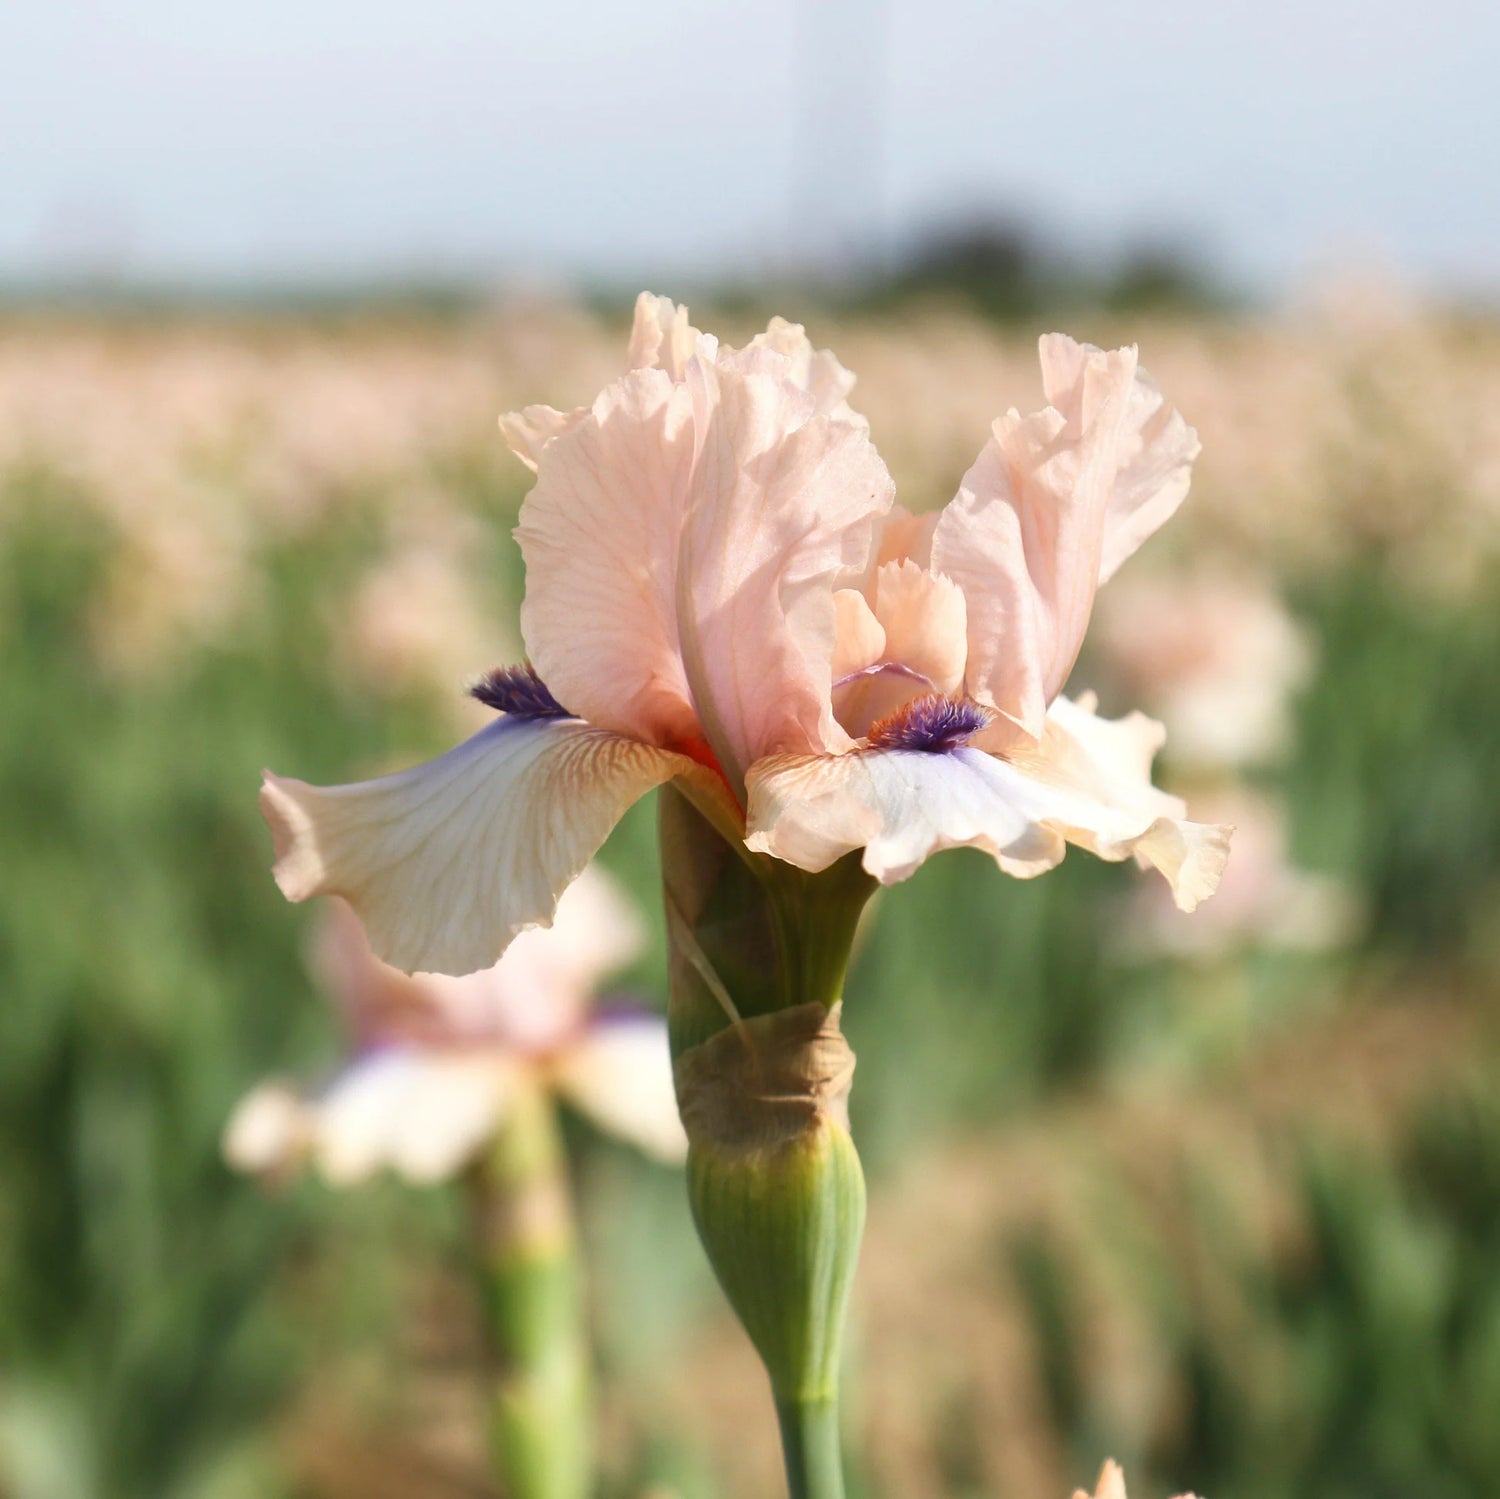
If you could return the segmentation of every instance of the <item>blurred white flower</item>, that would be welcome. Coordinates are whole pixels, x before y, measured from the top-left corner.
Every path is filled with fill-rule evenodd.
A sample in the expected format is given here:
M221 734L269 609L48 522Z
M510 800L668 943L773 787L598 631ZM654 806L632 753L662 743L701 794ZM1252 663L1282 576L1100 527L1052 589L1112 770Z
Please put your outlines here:
M1198 798L1206 816L1234 828L1235 857L1227 866L1215 898L1190 922L1153 886L1138 886L1130 892L1131 918L1124 924L1130 949L1202 957L1252 945L1300 952L1334 949L1350 939L1359 920L1355 894L1334 876L1300 869L1292 863L1286 844L1286 816L1278 801L1236 784L1211 792L1201 792Z
M1313 655L1306 637L1268 584L1211 570L1183 576L1128 577L1101 597L1096 641L1108 665L1119 675L1128 694L1164 722L1177 762L1200 768L1224 768L1262 761L1282 750L1289 736L1288 708L1291 696L1309 675Z
M393 518L388 554L365 575L348 600L341 600L335 627L340 658L360 680L384 696L396 691L426 690L463 727L476 728L489 719L463 690L477 664L511 658L520 650L510 631L499 624L493 608L486 607L477 587L473 558L484 555L484 532L474 519L445 508L437 498L417 516ZM496 582L485 573L485 590L493 605Z
M686 1144L677 1115L664 1022L652 1014L592 1005L599 982L635 957L643 939L638 917L615 884L592 866L565 892L552 927L521 933L495 967L463 977L401 973L374 958L358 919L342 901L331 901L315 942L314 966L349 1027L353 1056L322 1087L308 1091L280 1079L266 1080L241 1101L225 1130L224 1149L231 1166L254 1173L283 1174L309 1157L333 1185L353 1184L386 1167L417 1183L446 1179L469 1163L502 1125L519 1089L542 1086L576 1107L600 1126L664 1160L681 1160Z
M1075 1491L1074 1499L1127 1499L1123 1473L1119 1465L1111 1460L1106 1462L1100 1474L1094 1494L1091 1496L1082 1490ZM1177 1499L1195 1499L1195 1495L1179 1495Z

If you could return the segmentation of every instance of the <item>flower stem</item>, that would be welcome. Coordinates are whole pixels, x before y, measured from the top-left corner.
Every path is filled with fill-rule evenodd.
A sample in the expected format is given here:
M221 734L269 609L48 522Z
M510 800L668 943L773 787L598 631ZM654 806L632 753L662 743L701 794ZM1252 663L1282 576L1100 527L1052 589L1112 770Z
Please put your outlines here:
M563 1151L552 1102L538 1087L521 1087L488 1156L472 1174L476 1230L493 1375L490 1446L496 1475L509 1499L587 1499L592 1477L589 1370L582 1287Z
M776 1401L790 1499L844 1499L839 1421L836 1400L831 1398Z
M842 989L859 915L876 885L851 858L815 875L736 848L678 794L664 787L660 804L660 835L671 948L669 1024L678 1101L689 1142L688 1187L695 1225L720 1284L766 1368L778 1410L791 1499L843 1499L836 1397L844 1323L864 1224L866 1187L848 1124L847 1100L855 1062L841 1029Z

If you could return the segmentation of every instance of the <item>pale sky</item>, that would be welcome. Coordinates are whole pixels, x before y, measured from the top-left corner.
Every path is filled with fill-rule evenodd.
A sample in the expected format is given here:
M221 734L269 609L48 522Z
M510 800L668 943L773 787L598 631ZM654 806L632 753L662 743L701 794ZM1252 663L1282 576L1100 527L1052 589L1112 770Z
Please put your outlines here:
M886 248L933 215L1017 210L1098 253L1134 240L1185 241L1249 285L1280 290L1347 258L1435 289L1500 292L1500 11L1497 0L1161 0L871 0L674 0L516 5L503 0L241 0L17 0L0 7L0 276L92 273L288 282L446 273L559 281L577 277L673 288L718 274L794 266L844 243Z

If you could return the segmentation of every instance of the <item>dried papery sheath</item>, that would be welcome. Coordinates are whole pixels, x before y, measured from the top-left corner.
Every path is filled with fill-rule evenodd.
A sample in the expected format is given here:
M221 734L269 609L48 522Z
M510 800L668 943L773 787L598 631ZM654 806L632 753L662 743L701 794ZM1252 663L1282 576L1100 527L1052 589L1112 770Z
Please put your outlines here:
M737 1022L679 1056L674 1069L680 1113L691 1135L725 1149L769 1149L800 1137L824 1119L846 1128L855 1057L840 1029L842 1003L827 1008L817 1002Z
M813 1003L736 1023L680 1056L675 1067L680 1107L690 1137L689 1184L695 1219L719 1279L771 1376L779 1400L832 1403L836 1392L841 1334L864 1221L865 1187L846 1119L855 1058L839 1029L840 1007Z

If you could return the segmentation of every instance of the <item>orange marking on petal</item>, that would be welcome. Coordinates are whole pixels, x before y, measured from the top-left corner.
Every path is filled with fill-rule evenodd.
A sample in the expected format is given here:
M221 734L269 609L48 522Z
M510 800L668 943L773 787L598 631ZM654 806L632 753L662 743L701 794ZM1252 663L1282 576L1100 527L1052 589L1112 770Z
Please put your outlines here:
M683 755L711 772L720 780L740 811L744 812L744 804L734 790L716 754L706 740L700 737L682 737L675 740L667 747Z

